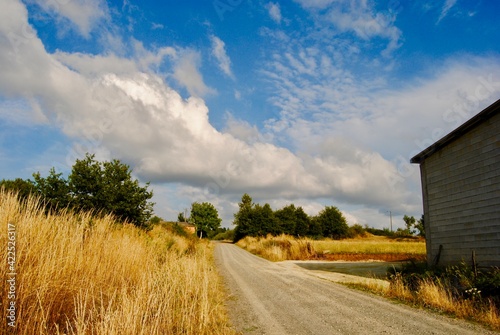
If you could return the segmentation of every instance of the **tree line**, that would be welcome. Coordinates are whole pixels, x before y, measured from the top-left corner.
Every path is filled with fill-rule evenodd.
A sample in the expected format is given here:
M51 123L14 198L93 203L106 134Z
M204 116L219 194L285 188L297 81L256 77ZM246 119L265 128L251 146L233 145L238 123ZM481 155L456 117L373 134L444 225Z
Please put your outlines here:
M78 211L91 211L97 214L111 214L121 221L126 221L140 227L146 227L153 212L153 203L149 201L154 194L148 190L149 182L144 187L140 186L138 180L134 180L131 175L132 171L128 165L122 163L118 160L100 162L96 160L94 155L87 154L84 159L77 159L68 177L64 178L62 173L57 173L53 167L47 177L42 177L39 172L33 174L34 180L25 180L18 178L14 180L0 180L0 188L15 191L22 200L33 194L40 197L47 211L73 210Z
M247 236L253 237L284 234L299 237L308 237L316 239L325 238L339 239L363 236L367 233L395 238L409 238L417 235L425 238L424 218L417 220L412 216L404 215L405 228L399 228L395 231L374 228L357 224L349 226L342 212L336 206L327 206L314 216L310 216L305 213L302 207L296 207L293 203L275 211L267 203L263 205L254 203L251 197L245 193L242 197L238 212L234 214L234 232L231 236L235 242Z
M267 234L276 235L285 234L300 237L306 237L319 238L326 237L336 239L340 239L348 237L349 233L349 228L345 218L339 209L333 206L327 206L315 216L311 217L305 213L302 207L296 207L292 204L275 211L267 203L263 205L253 203L252 197L245 193L242 197L238 212L234 214L234 222L235 226L234 237L234 241L238 241L246 236L266 236Z

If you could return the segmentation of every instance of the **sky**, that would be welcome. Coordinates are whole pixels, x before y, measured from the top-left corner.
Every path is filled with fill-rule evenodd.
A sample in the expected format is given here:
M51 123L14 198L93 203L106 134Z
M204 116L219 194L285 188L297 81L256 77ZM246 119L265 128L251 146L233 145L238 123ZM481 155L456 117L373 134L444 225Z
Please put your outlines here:
M325 206L337 206L351 225L356 223L378 228L389 228L391 215L394 229L404 226L403 215L419 217L423 214L419 166L408 163L409 159L500 98L500 45L499 2L487 0L385 1L353 0L295 0L291 1L209 0L160 1L144 0L0 0L0 179L30 178L35 171L47 176L51 167L67 176L76 160L91 152L100 160L118 159L132 168L134 177L154 191L155 213L166 220L174 220L194 202L210 202L217 208L225 227L230 227L242 195L247 192L257 204L269 203L275 210L292 203L314 216Z

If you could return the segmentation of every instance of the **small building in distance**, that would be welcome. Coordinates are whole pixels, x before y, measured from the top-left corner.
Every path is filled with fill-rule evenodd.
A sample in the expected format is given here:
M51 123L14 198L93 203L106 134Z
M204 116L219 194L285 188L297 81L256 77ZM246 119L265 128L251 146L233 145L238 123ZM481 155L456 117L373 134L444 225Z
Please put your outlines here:
M178 222L177 224L183 228L186 232L190 234L194 234L196 233L196 229L195 225L187 222Z
M443 265L456 264L464 260L470 263L474 259L478 266L500 266L500 100L497 101L479 113L459 127L411 159L411 163L420 163L427 252L427 262L431 265Z

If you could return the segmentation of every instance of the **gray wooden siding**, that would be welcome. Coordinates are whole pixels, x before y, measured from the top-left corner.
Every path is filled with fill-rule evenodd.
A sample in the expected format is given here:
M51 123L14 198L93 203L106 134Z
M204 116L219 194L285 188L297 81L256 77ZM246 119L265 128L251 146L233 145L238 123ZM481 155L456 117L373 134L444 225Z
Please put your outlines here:
M426 228L430 237L427 241L428 262L432 262L438 253L439 245L443 246L439 264L444 265L459 262L463 259L470 262L473 249L475 251L476 259L480 266L500 266L500 143L499 139L500 129L500 115L499 113L427 158L421 165Z

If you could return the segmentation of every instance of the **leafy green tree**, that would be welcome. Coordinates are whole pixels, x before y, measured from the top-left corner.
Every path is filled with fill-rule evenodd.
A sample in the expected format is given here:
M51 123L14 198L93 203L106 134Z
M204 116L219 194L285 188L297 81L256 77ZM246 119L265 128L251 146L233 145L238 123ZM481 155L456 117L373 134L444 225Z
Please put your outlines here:
M246 236L256 236L257 230L252 224L253 200L246 192L242 197L241 202L238 204L239 208L238 212L234 214L234 219L233 224L236 225L234 233L234 243Z
M215 233L220 226L221 220L215 207L210 203L205 202L201 203L194 202L191 207L191 220L195 226L201 239L204 232L206 237L212 234L210 233Z
M310 219L308 215L303 211L302 207L295 207L295 205L291 204L279 210L275 211L275 216L278 220L278 224L280 229L280 232L285 234L297 236L304 236L308 235L309 228L310 224Z
M426 236L424 220L424 215L422 215L420 220L416 221L419 222L413 226L416 228L418 236L424 237Z
M318 215L316 218L317 222L321 225L322 229L322 233L324 237L329 237L335 239L339 239L347 237L348 231L348 226L345 218L338 208L333 206L326 206Z
M275 218L274 213L272 209L268 203L263 206L257 203L254 207L251 214L251 223L255 233L251 236L265 236L268 234L276 235L280 233L279 225L279 221Z
M0 189L4 189L5 191L16 192L21 200L25 200L27 198L32 194L36 194L36 188L34 184L31 180L24 180L20 178L17 178L13 180L6 180L4 179L0 181Z
M286 234L291 235L295 235L296 219L296 210L295 205L291 204L275 212L275 216L278 221L279 228L280 232Z
M313 238L317 239L323 237L323 229L322 224L318 217L319 216L315 216L311 218L309 227L307 235Z
M295 235L298 236L303 236L301 237L308 235L310 224L311 226L311 220L309 216L305 213L302 207L298 207L295 211Z
M35 188L37 192L42 198L46 205L47 209L51 209L53 210L70 207L72 200L67 180L62 177L62 173L56 173L55 168L50 168L49 174L46 178L42 178L39 172L33 174Z
M154 196L148 189L149 183L144 187L140 187L138 180L132 180L131 171L128 165L123 164L117 160L102 163L95 160L93 155L87 154L85 158L76 161L67 180L63 178L61 173L56 173L55 169L51 169L48 177L42 178L39 173L34 173L35 187L38 192L45 200L51 209L55 209L67 207L77 210L93 211L104 214L112 214L121 220L126 220L140 227L146 227L153 211L153 203L148 201Z
M138 180L133 180L131 174L131 170L129 166L117 160L102 163L95 160L93 155L87 154L84 159L76 161L68 178L70 190L72 194L77 209L101 211L105 213L112 213L122 220L127 220L138 226L147 226L147 221L151 217L153 210L153 203L147 201L152 198L153 194L147 190L149 183L144 187L140 186Z
M404 215L403 219L405 223L406 228L403 231L402 229L402 233L407 235L410 236L414 234L415 234L416 230L415 231L414 227L416 223L416 219L412 216L411 217L406 215Z

